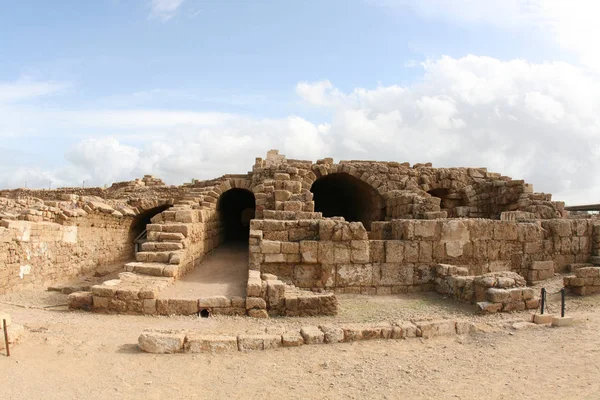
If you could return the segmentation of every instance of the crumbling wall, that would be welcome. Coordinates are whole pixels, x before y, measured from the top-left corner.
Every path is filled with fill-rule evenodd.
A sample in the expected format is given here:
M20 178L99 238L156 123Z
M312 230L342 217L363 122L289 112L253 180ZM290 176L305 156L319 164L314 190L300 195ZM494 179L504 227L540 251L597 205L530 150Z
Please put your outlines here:
M373 231L367 232L362 224L330 219L315 220L291 220L287 221L255 220L251 226L251 237L256 239L250 247L250 268L275 275L302 288L330 288L339 293L385 294L432 290L434 279L434 267L438 264L451 264L466 268L469 275L480 275L491 272L514 271L527 278L539 261L553 261L554 271L563 271L568 264L587 261L592 253L591 240L592 227L590 221L559 219L534 222L498 221L482 219L428 220L399 220L373 223Z
M133 245L129 239L129 228L133 219L127 217L117 217L102 213L92 213L83 218L76 218L72 225L61 225L56 223L4 220L0 221L0 293L44 288L58 280L92 272L99 266L130 260L133 256Z

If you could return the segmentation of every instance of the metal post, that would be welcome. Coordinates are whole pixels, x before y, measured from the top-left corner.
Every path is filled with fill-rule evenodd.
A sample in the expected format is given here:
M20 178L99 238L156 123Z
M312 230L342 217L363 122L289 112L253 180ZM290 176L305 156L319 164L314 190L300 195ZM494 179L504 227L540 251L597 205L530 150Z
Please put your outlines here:
M543 288L541 290L541 313L543 316L544 312L546 299L546 290L547 289Z
M3 327L5 343L6 348L6 352L7 356L10 356L9 342L8 339L7 324L6 319L3 319Z
M563 317L564 319L565 313L565 295L566 289L563 287L561 290L561 317Z

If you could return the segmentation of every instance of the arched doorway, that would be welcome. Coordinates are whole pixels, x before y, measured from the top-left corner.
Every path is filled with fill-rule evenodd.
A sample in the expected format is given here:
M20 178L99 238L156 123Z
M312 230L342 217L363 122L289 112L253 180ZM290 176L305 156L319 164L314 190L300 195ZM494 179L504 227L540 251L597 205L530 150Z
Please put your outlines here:
M131 225L130 232L130 240L134 245L134 254L141 250L141 244L147 241L146 225L151 223L151 219L156 215L166 210L172 206L168 204L163 205L146 210L137 215Z
M250 226L250 221L254 218L255 212L255 198L253 193L249 190L237 188L234 188L227 191L220 196L218 204L218 209L221 222L224 228L224 237L225 241L248 241Z
M384 220L385 216L385 205L379 193L368 184L353 176L346 173L333 173L320 178L315 181L311 187L311 191L314 195L315 211L322 213L324 217L329 217L342 216L346 221L357 222L362 222L366 229L370 230L372 221Z

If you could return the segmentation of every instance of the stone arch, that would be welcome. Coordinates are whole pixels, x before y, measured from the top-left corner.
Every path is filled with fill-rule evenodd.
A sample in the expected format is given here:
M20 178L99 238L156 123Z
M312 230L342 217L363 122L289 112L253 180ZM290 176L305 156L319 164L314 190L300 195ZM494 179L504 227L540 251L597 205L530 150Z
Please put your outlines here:
M141 248L141 244L147 241L146 226L151 223L152 218L173 206L169 201L155 201L155 202L139 204L134 210L136 214L131 223L129 232L130 242L134 243L135 253Z
M379 193L373 186L361 179L346 172L333 172L326 174L321 173L313 182L310 190L313 194L313 198L315 205L315 211L322 213L324 217L332 217L339 216L343 217L348 221L353 221L362 222L366 229L370 230L372 221L377 221L384 220L386 215L385 210L385 203L382 197Z
M250 221L255 218L256 208L256 200L253 192L247 188L234 187L226 190L220 194L217 203L217 210L221 226L223 230L223 239L226 241L248 241L250 228Z

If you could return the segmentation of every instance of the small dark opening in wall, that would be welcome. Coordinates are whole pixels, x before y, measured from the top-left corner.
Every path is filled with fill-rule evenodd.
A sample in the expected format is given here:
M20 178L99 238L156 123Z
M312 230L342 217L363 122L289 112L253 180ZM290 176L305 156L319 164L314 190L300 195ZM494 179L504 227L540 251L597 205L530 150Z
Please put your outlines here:
M456 217L456 207L465 206L465 202L460 193L451 193L448 189L440 188L439 188L428 191L429 194L434 197L440 198L440 210L448 212L448 217Z
M199 314L200 317L202 318L206 318L210 317L210 311L207 309L202 309Z

